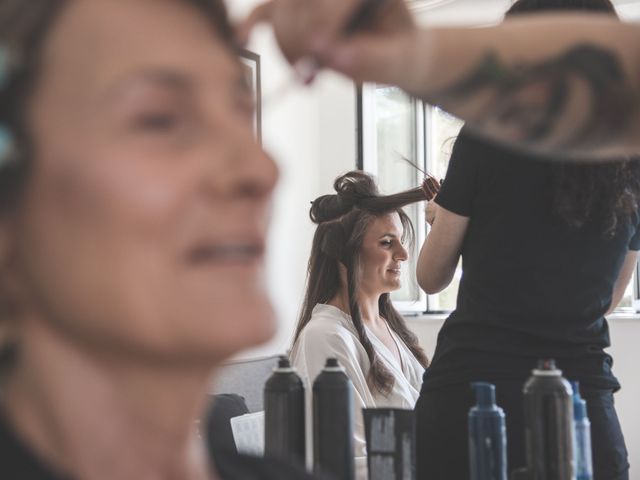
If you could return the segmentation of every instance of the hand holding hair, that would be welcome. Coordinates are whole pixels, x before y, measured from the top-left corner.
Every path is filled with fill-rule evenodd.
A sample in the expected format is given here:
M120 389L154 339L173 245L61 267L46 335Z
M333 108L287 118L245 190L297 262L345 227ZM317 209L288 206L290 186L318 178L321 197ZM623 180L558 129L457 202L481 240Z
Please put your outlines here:
M421 186L424 192L426 197L426 201L430 201L434 199L438 193L442 182L440 182L434 177L428 174L427 174Z

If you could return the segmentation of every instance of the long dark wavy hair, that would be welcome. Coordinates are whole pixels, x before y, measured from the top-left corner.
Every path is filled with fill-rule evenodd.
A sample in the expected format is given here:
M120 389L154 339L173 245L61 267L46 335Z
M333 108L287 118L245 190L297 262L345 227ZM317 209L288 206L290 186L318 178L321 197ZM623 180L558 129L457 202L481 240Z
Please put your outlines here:
M552 207L554 215L573 228L580 228L588 224L594 225L606 236L611 237L629 221L630 216L638 211L640 194L640 162L638 158L630 158L601 163L580 163L556 162L551 166ZM517 0L506 13L507 18L527 13L551 11L582 11L617 16L616 10L610 0Z
M390 392L394 384L394 377L380 360L366 333L357 299L360 281L360 256L363 238L371 222L377 217L394 212L399 215L403 226L403 242L412 241L414 233L410 218L402 211L402 207L427 199L422 187L393 195L384 196L379 194L375 181L371 176L361 171L352 171L338 177L334 184L335 194L321 196L314 201L310 210L310 218L317 226L308 263L308 273L306 293L293 340L294 346L303 329L311 319L313 308L318 304L326 303L336 296L343 286L340 276L340 263L346 268L346 274L349 313L359 339L367 354L370 364L367 380L371 387L386 395ZM389 292L379 297L379 311L390 327L403 341L418 361L426 368L428 362L427 356L419 345L417 338L408 328L403 318L393 306Z
M31 99L41 76L43 50L58 19L72 0L0 0L0 48L9 55L8 70L0 85L0 127L7 130L13 139L13 152L8 159L0 159L0 221L7 217L18 205L29 179L35 156L32 134L26 117ZM213 30L230 50L235 51L234 35L223 0L182 0L200 11L210 22ZM10 322L19 307L0 284L0 368L9 366L15 355L15 345L7 339Z

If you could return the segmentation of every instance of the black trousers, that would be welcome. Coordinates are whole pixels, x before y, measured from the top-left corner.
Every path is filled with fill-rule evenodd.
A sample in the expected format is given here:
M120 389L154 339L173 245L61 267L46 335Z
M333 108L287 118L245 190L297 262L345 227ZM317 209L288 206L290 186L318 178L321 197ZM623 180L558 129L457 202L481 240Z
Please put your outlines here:
M435 390L423 390L416 405L416 418L417 480L469 480L468 443L468 430L467 417L469 410L475 403L473 392L467 384ZM587 404L588 415L591 423L594 480L629 480L628 456L623 436L614 405L612 390L589 390L581 388L581 393ZM524 417L522 395L523 381L495 381L497 404L506 411L508 472L525 465Z

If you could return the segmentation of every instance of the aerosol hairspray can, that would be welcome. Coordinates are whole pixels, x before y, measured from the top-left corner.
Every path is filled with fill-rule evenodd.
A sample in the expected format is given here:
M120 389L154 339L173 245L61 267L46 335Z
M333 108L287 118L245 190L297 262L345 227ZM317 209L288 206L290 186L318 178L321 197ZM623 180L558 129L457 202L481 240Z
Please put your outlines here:
M562 376L562 372L556 368L555 361L551 360L541 360L524 387L525 433L527 460L531 480L575 480L573 415L572 392L571 386Z
M476 393L477 403L469 412L468 418L469 440L470 480L507 480L506 431L504 411L495 404L495 385L483 382L476 382L471 384Z
M328 358L323 370L317 377L313 385L314 463L314 471L320 475L324 474L337 480L353 480L355 471L354 460L353 427L354 418L353 414L352 383L338 362L336 358Z
M289 360L284 356L279 359L278 365L266 383L264 390L265 424L265 456L278 457L304 466L305 462L305 394L302 380L291 366Z

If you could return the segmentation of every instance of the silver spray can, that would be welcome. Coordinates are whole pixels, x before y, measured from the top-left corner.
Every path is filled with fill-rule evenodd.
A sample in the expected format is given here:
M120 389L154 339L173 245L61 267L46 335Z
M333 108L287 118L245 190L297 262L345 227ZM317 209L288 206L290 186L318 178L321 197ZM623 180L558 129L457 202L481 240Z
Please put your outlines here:
M562 377L562 372L556 368L555 360L541 360L524 387L525 431L526 448L528 469L531 480L575 480L575 474L572 391L570 384Z

